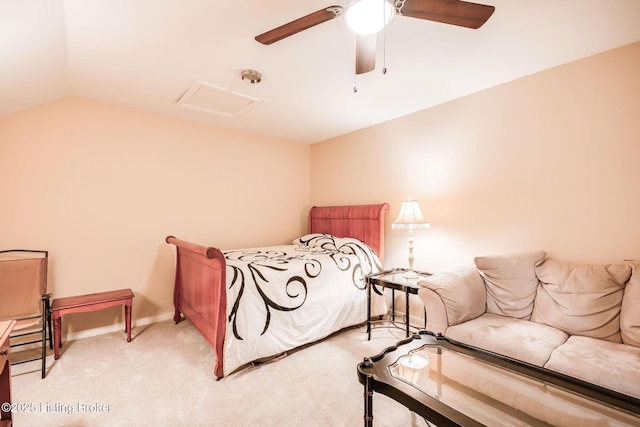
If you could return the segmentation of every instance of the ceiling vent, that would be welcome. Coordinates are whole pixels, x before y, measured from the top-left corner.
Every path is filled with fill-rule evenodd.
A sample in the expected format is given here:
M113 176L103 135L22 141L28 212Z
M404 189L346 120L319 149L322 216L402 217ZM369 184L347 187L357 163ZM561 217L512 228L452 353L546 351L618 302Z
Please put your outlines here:
M197 110L207 113L221 116L229 118L235 118L246 111L261 100L232 91L227 90L201 81L196 81L182 97L176 102L180 106Z

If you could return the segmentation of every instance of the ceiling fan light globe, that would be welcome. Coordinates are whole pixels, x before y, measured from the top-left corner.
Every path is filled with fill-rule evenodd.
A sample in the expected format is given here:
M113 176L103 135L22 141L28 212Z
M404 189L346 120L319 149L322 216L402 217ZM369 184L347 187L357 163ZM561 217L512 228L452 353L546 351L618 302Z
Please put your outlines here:
M371 35L380 31L388 24L395 14L395 8L392 3L387 0L355 0L348 5L344 14L344 18L347 25L351 30L360 35Z

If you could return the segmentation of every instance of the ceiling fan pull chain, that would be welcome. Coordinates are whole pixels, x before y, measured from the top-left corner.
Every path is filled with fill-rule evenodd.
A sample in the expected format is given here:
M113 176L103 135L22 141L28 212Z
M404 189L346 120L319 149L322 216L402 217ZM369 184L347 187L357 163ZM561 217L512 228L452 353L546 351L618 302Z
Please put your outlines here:
M387 72L386 63L386 24L383 28L383 62L382 73L384 76Z
M354 83L353 92L356 93L357 93L358 89L357 88L357 74L354 74Z

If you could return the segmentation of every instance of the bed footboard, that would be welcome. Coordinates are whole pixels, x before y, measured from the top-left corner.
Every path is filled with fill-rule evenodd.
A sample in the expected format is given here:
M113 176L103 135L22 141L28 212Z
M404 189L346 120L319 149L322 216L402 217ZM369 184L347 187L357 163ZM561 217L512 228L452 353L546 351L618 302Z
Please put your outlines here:
M224 374L223 354L226 328L226 265L224 256L218 248L206 247L168 236L165 242L175 245L177 249L176 270L174 289L174 319L176 323L183 320L182 314L196 327L213 348L216 354L216 364L213 372L217 378L222 378Z

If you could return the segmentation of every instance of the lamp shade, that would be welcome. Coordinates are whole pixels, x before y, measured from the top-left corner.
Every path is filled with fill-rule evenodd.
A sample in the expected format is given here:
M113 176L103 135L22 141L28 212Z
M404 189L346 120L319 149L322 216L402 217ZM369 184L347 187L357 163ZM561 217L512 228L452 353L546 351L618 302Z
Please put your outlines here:
M392 225L392 228L409 228L413 229L418 228L429 228L429 223L424 218L417 200L410 200L402 202L400 211L396 219Z

